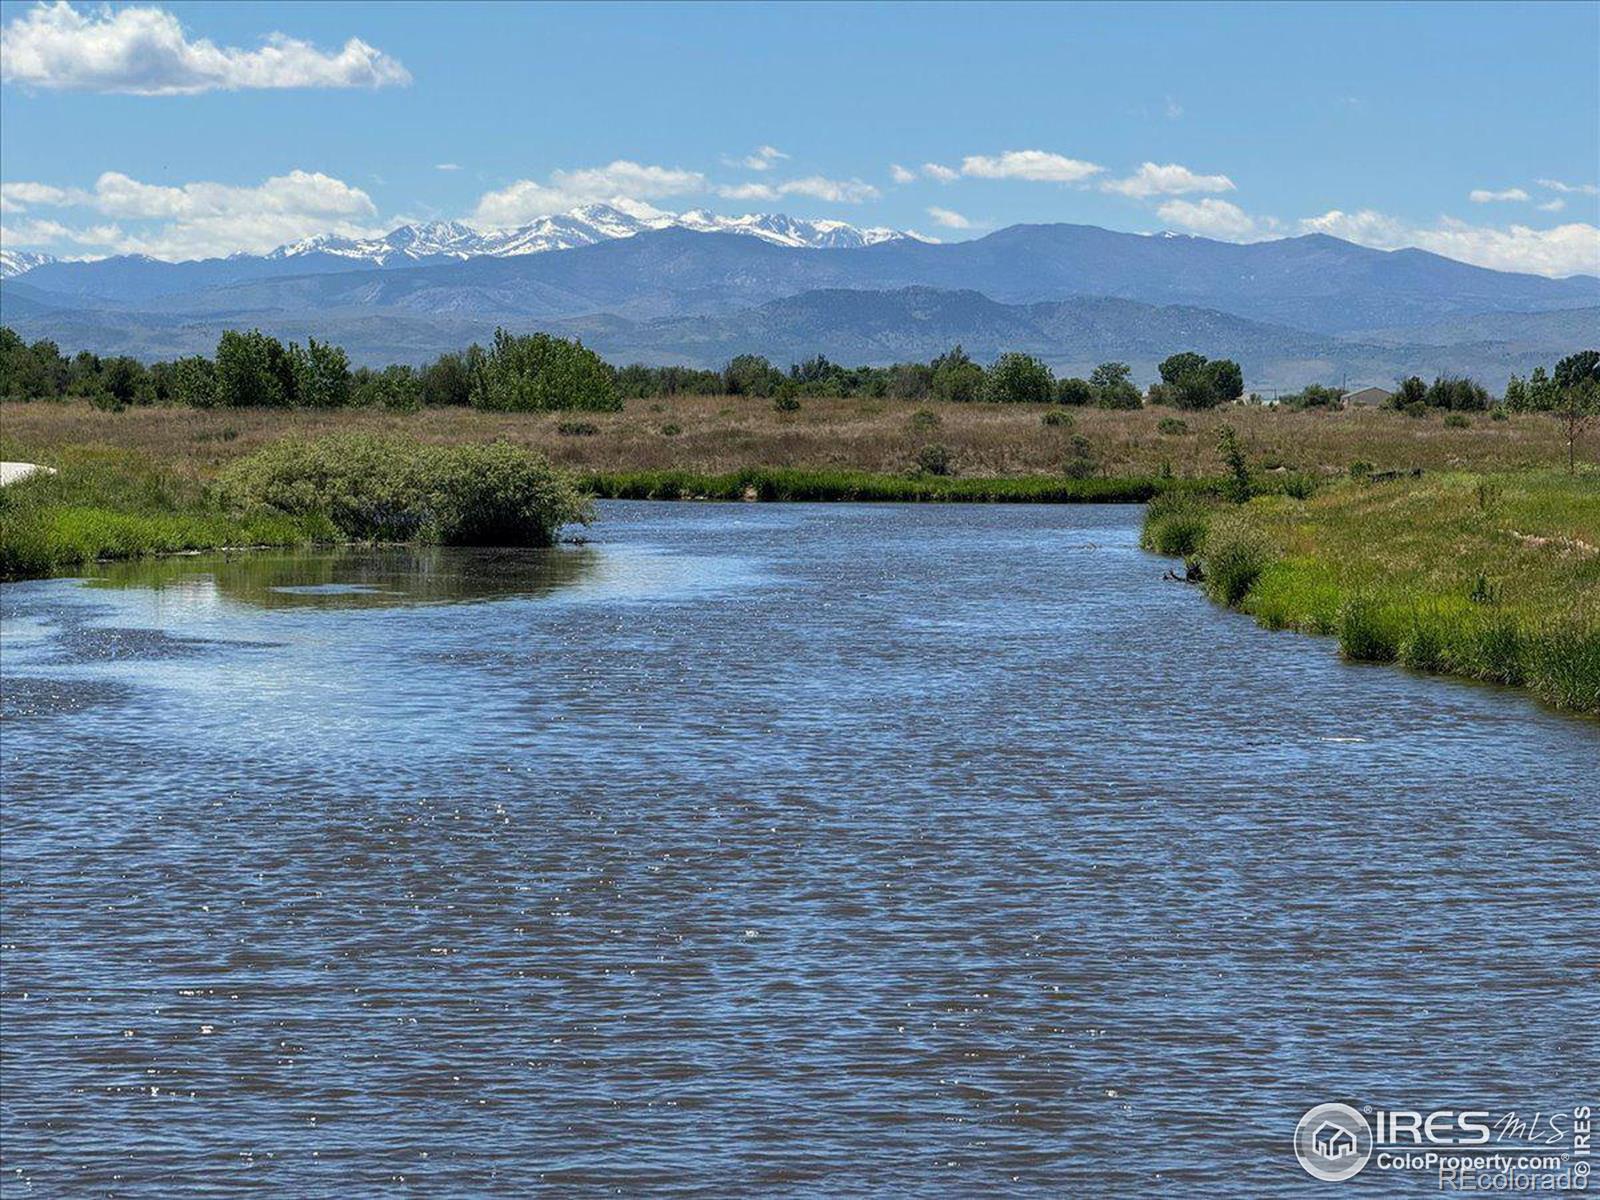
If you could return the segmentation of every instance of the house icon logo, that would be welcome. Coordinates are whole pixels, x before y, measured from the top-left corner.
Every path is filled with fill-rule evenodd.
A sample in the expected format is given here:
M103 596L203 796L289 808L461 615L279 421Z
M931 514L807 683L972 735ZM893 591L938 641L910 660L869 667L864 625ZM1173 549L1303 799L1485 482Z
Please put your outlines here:
M1300 1118L1295 1130L1294 1145L1297 1158L1306 1171L1319 1180L1337 1182L1352 1178L1364 1168L1373 1153L1373 1139L1371 1129L1365 1117L1353 1107L1339 1102L1314 1106Z

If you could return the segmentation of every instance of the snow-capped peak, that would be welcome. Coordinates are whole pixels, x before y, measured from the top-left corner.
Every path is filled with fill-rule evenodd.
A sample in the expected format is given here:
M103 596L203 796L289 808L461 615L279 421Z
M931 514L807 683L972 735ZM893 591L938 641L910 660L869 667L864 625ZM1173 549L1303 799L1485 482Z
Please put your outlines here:
M55 257L46 253L27 251L19 251L0 248L0 279L8 279L24 274L38 266L57 261Z
M505 257L572 248L633 236L641 232L673 228L753 236L774 244L797 248L850 248L903 239L928 240L916 234L880 227L862 229L837 220L806 220L779 214L751 214L730 218L699 209L679 214L657 209L646 203L620 197L604 203L590 203L562 213L541 217L515 228L481 230L461 222L441 221L403 225L378 238L355 238L333 234L319 235L279 247L267 256L281 259L316 253L362 261L381 266L444 258Z

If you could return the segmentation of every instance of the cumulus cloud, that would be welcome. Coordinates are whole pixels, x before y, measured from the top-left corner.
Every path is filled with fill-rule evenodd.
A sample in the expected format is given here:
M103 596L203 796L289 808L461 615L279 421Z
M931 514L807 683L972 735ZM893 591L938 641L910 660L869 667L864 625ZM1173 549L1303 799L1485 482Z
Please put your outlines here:
M153 95L193 94L212 90L377 87L410 84L411 76L401 63L358 38L350 38L339 51L327 51L280 33L269 34L259 49L247 51L188 37L176 16L160 8L140 6L80 12L65 0L31 7L0 30L0 81L39 88Z
M1469 193L1469 198L1473 203L1510 202L1527 202L1530 198L1529 194L1523 189L1519 187L1513 187L1501 190L1475 189Z
M1175 199L1162 204L1157 211L1161 219L1168 224L1210 237L1226 240L1239 241L1253 240L1266 235L1272 228L1272 222L1258 220L1233 203L1213 198L1206 198L1197 202Z
M1515 224L1505 229L1472 224L1445 216L1432 226L1418 226L1368 209L1350 213L1332 209L1327 213L1300 221L1302 231L1326 233L1381 250L1416 247L1465 262L1493 269L1560 277L1576 274L1600 274L1600 228L1586 223L1570 223L1542 230Z
M879 189L858 179L837 180L816 175L784 182L776 187L776 192L781 196L798 195L835 203L857 204L880 198L881 194Z
M762 145L749 155L745 156L740 162L746 168L757 171L765 171L770 169L777 161L786 159L791 156L770 145Z
M1013 179L1045 182L1076 183L1102 172L1104 168L1098 165L1039 150L1010 150L996 156L968 156L963 159L961 174L973 177L992 179Z
M951 210L934 206L927 208L927 214L937 224L946 228L961 229L969 229L973 227L973 222L961 214Z
M927 162L922 165L921 170L924 176L941 183L952 183L960 177L959 171L937 163Z
M893 182L902 185L914 182L917 177L915 172L896 163L890 165L890 175Z
M1552 179L1542 178L1536 181L1543 188L1566 194L1577 194L1593 196L1600 195L1600 186L1592 184L1570 184Z
M1539 204L1536 206L1539 211L1550 212L1558 212L1563 210L1566 205L1566 201L1562 197L1557 197L1546 202Z
M1136 172L1126 178L1106 181L1100 185L1102 190L1137 198L1146 198L1158 195L1179 195L1191 193L1215 193L1235 190L1235 185L1228 176L1199 174L1182 165L1145 162Z
M774 187L765 183L749 182L735 185L721 185L716 190L717 194L724 198L743 200L775 200L778 194Z
M650 199L705 191L707 183L703 174L693 171L617 160L604 167L552 171L547 183L524 179L480 197L472 219L485 226L513 226L589 203L610 202L619 198Z
M435 164L435 170L443 172L452 172L461 170L460 165L452 162Z
M327 232L368 237L377 210L367 193L326 174L296 170L249 187L202 181L173 186L144 183L118 171L101 174L92 189L66 188L26 181L0 183L0 200L9 214L45 207L87 210L122 221L146 223L130 230L115 222L73 227L36 216L6 226L7 240L33 245L64 241L99 247L112 253L142 253L165 259L185 259L225 255L236 252L263 253L284 243Z

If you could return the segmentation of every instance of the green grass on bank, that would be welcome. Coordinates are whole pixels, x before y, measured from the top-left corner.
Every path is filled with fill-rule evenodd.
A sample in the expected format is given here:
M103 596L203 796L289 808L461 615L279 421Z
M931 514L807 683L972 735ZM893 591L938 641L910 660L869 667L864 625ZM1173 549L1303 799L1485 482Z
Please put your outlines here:
M1151 477L1069 479L1063 476L961 477L930 475L899 475L828 469L755 468L721 474L668 470L583 475L580 485L597 497L608 499L814 501L1056 503L1143 503L1174 482Z
M335 538L337 532L325 518L297 516L268 511L229 513L212 500L201 483L161 470L144 456L126 451L74 447L52 456L57 475L41 474L0 488L0 579L42 576L98 559L241 546L285 546Z
M1376 483L1345 480L1303 500L1286 495L1257 496L1244 506L1217 505L1191 497L1162 497L1148 509L1142 543L1150 550L1199 560L1211 598L1253 614L1263 626L1336 636L1343 656L1353 661L1398 662L1408 667L1527 687L1548 703L1567 710L1600 713L1600 472L1535 472L1482 476L1451 474Z

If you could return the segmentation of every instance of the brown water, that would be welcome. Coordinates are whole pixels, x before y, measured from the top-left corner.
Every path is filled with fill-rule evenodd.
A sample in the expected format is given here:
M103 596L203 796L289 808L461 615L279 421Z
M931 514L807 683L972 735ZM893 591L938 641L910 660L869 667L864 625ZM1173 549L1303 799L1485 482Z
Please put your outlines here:
M6 1195L501 1195L587 1193L977 1195L1328 1195L1294 1162L1293 1123L1314 1102L1550 1110L1595 1092L1598 730L1506 691L1339 663L1329 642L1266 632L1160 577L1167 563L1137 551L1135 507L698 506L607 503L590 545L543 552L403 552L176 560L0 588L4 701L0 738L0 1143ZM1367 1172L1343 1187L1383 1195L1435 1181Z

